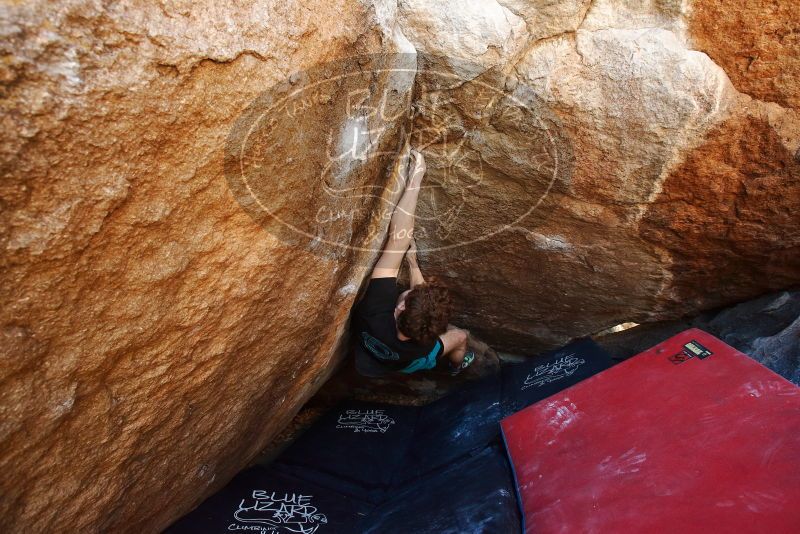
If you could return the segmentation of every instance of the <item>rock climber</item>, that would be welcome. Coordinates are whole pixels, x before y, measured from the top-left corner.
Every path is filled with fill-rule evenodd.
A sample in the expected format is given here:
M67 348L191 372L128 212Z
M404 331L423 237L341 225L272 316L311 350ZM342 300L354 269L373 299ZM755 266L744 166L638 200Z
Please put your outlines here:
M417 201L426 168L424 156L416 150L411 150L408 166L400 162L396 171L398 182L404 186L404 191L392 214L388 237L379 259L373 269L365 295L356 308L353 321L356 338L356 369L363 375L376 377L396 372L407 374L434 368L441 359L447 361L450 373L455 376L475 360L475 353L468 350L468 332L451 326L449 322L452 311L452 303L447 288L436 279L425 280L417 262L416 247L413 234ZM408 264L410 275L410 289L402 291L398 288L397 278L404 256Z

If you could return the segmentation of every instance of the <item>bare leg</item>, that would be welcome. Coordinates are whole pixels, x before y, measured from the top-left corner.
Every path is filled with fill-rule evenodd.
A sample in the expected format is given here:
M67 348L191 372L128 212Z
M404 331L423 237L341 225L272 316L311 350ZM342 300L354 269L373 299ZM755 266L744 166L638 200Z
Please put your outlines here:
M468 332L448 325L448 331L441 337L444 343L444 355L451 363L455 367L460 366L468 349L467 343L468 339Z
M462 345L455 348L445 355L449 360L454 367L460 366L463 361L465 355L467 351L467 346L466 341Z

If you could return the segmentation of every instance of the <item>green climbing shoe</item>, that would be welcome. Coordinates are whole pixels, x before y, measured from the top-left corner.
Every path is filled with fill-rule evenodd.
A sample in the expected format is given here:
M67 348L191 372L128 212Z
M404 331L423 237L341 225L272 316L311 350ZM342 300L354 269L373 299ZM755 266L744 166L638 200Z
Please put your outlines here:
M450 375L455 376L459 374L463 369L465 369L471 365L475 358L475 353L471 351L466 353L461 363L458 367L453 367L451 363L450 367Z

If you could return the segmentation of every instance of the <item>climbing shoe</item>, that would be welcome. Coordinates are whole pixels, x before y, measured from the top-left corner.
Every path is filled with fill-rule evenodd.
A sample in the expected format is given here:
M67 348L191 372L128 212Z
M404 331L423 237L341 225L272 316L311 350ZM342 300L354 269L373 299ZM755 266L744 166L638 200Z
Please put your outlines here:
M474 352L470 351L465 354L463 360L459 366L453 366L451 362L450 367L450 375L455 376L459 374L463 369L465 369L471 365L475 358Z

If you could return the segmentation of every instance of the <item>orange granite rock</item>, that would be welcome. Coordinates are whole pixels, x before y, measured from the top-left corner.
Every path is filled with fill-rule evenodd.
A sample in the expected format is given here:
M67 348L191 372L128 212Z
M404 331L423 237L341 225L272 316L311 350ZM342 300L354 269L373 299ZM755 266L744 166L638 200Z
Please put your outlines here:
M374 5L346 2L242 2L232 5L209 2L121 2L106 6L92 1L10 3L0 7L3 33L2 111L0 244L2 248L0 378L0 531L9 532L60 530L74 532L157 532L224 484L284 426L336 366L350 309L374 252L342 249L326 255L271 235L243 210L229 187L224 170L225 141L238 117L264 90L320 62L358 54L399 51L403 44L392 30L391 14L377 13ZM285 197L303 217L312 218L309 176L297 175L294 192ZM343 240L359 246L374 238L361 231L373 216L367 209L341 231ZM350 178L383 191L386 179L382 167L369 163ZM270 165L277 174L293 170L286 159L308 151L298 142L291 153L272 152ZM346 118L321 110L335 133ZM399 128L391 128L382 145L397 146ZM377 93L388 87L385 79L372 82Z
M760 100L777 103L796 110L800 109L800 27L800 0L785 0L766 2L759 0L734 0L723 2L693 0L688 18L688 30L693 47L708 54L714 61L724 69L738 90Z

